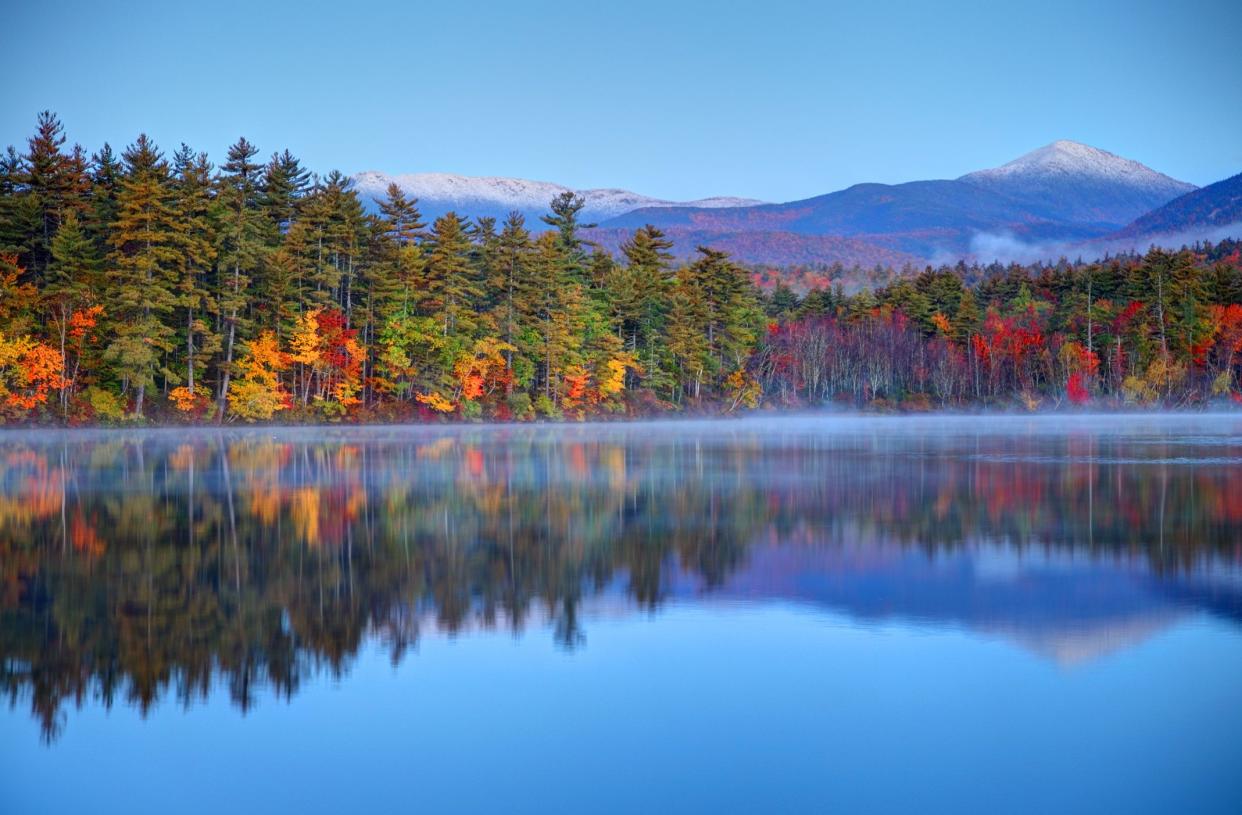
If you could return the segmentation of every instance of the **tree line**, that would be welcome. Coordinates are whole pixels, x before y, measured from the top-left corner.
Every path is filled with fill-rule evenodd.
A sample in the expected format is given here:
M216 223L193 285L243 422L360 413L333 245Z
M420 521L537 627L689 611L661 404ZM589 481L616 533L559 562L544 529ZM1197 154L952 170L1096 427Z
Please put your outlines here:
M1242 291L1236 247L1230 244L1048 267L950 268L884 276L888 285L847 295L838 287L760 289L761 280L721 252L702 246L690 263L674 263L669 239L652 225L634 231L615 257L585 239L581 199L569 192L555 198L539 224L447 213L429 223L395 184L370 211L341 172L313 175L287 149L262 160L257 147L239 138L219 166L184 143L169 156L144 135L123 150L68 148L61 121L45 111L22 153L11 146L0 160L0 415L8 422L427 420L433 417L523 419L746 408L829 401L904 406L1109 401L1187 403L1235 394L1242 356Z

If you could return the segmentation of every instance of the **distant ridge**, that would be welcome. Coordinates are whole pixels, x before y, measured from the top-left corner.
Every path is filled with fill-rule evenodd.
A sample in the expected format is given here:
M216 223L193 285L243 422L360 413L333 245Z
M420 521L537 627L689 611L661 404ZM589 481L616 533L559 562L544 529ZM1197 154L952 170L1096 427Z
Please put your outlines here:
M950 260L977 254L979 247L998 244L1084 245L1113 236L1148 213L1197 190L1193 185L1171 178L1136 161L1078 142L1060 139L997 167L972 172L953 180L912 181L900 184L865 183L803 200L767 204L750 199L721 197L678 203L619 189L577 190L586 202L581 219L600 226L595 234L601 245L615 252L625 232L649 224L669 232L680 255L689 257L699 243L730 251L741 261L779 265L834 263L864 266ZM557 183L500 177L474 177L437 173L395 175L364 171L353 178L364 200L381 200L389 183L395 183L409 196L418 198L421 212L430 219L452 209L465 216L504 218L512 209L525 214L529 227L537 230L552 198L570 189ZM1236 211L1237 202L1224 201L1224 211ZM1162 217L1176 221L1173 211Z
M853 238L850 253L857 255L860 241L928 260L944 260L969 255L978 247L980 236L1005 235L1007 240L1027 243L1082 242L1110 234L1151 209L1196 188L1192 185L1172 179L1135 161L1076 142L1063 140L1044 146L1002 166L965 175L957 180L914 181L901 184L859 184L841 191L798 201L739 208L672 207L639 209L604 222L600 226L632 228L647 223L670 229L683 229L728 234L776 232ZM770 258L771 263L793 263L793 253ZM846 261L831 248L821 261ZM799 256L809 247L789 245Z
M746 264L812 265L828 262L838 262L847 267L871 268L877 265L899 268L907 264L918 266L924 262L920 257L869 241L856 238L827 235L811 235L777 231L739 232L719 232L680 227L670 227L664 231L674 242L673 253L679 260L695 257L698 246L706 246L729 253L735 261ZM632 230L620 228L598 228L585 231L585 237L613 254L618 254L622 243L632 235Z
M1238 232L1242 235L1242 173L1188 193L1138 218L1118 234L1124 237L1184 233L1194 231L1208 231L1234 224L1240 225Z
M463 216L505 218L511 210L521 212L532 225L537 224L539 216L547 213L549 201L571 188L556 183L505 177L478 177L439 173L391 175L369 170L353 177L356 189L365 199L382 200L390 183L395 183L408 197L418 198L420 211L427 217L437 217L452 209ZM692 206L701 208L742 207L763 203L752 199L732 197L716 197L687 202L672 202L621 189L574 190L587 201L581 216L588 222L602 220L644 207Z

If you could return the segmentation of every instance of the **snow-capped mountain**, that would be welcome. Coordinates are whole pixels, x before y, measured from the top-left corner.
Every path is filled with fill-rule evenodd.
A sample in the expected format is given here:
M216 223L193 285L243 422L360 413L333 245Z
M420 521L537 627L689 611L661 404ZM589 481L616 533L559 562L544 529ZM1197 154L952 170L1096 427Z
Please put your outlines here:
M536 222L539 216L547 213L550 200L571 188L555 183L503 177L475 177L441 173L390 175L368 170L353 177L356 189L364 200L383 200L389 183L396 183L408 197L418 198L420 212L430 219L452 210L464 216L487 216L503 219L514 209L525 215L528 222ZM688 202L676 202L659 199L620 189L588 189L575 191L587 201L581 215L584 221L593 222L621 215L640 208L682 206L701 208L746 207L763 203L757 200L729 197L717 197Z
M972 172L961 177L960 181L988 189L1029 205L1042 216L1065 221L1123 226L1141 215L1195 189L1194 185L1171 178L1140 163L1091 146L1068 140L1059 140L1024 155L999 167Z

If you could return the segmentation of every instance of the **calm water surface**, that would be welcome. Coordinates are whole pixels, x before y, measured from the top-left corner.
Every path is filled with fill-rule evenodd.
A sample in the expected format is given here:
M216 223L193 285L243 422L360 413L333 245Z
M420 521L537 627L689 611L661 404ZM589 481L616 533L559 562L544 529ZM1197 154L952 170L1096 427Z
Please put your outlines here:
M1242 417L802 418L599 426L0 433L0 686L11 704L0 710L0 812L636 812L907 811L1240 813L1242 800Z

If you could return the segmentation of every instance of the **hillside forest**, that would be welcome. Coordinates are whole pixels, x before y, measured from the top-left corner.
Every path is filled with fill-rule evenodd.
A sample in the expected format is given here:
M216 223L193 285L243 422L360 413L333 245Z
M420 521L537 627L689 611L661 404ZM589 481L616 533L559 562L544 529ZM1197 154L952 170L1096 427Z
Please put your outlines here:
M679 263L667 236L652 225L633 229L613 253L591 243L573 192L555 198L540 223L445 214L428 224L395 185L378 202L363 201L340 171L315 176L288 150L262 157L259 148L240 138L218 165L186 144L167 153L143 135L122 150L69 147L60 120L45 111L23 151L12 147L0 159L0 416L5 423L66 424L574 419L834 404L888 409L1191 406L1242 400L1242 254L1236 241L1112 257L1096 262L860 270L838 267L757 272L706 246Z

